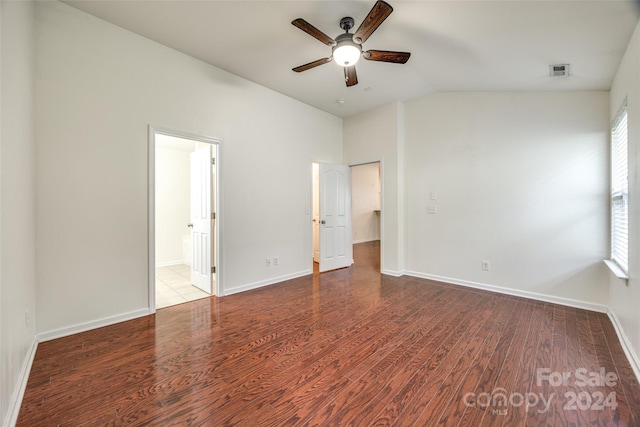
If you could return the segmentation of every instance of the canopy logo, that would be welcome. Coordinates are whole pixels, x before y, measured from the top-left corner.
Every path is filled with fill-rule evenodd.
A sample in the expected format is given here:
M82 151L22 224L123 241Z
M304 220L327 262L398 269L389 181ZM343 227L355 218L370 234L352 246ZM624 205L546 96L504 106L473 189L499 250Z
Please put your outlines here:
M524 406L527 413L530 408L537 408L538 413L546 413L549 409L551 402L555 395L552 393L547 400L542 393L537 394L529 392L524 394L515 392L507 394L506 389L499 387L489 392L484 392L477 394L471 392L464 395L463 400L466 407L479 407L484 409L491 408L494 415L506 415L509 408L515 408Z

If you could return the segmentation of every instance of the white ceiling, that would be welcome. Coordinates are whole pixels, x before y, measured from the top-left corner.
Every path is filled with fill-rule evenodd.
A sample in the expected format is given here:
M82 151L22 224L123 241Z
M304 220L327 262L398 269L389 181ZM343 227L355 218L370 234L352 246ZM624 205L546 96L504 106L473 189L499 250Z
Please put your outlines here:
M291 68L331 55L331 49L289 23L300 16L332 38L341 33L338 23L342 17L352 16L357 27L374 4L375 0L357 1L216 1L175 0L171 1L70 1L65 3L124 28L242 77L338 116L345 117L396 100L405 101L437 91L519 91L608 90L640 14L638 3L632 0L534 0L409 1L389 0L395 11L364 44L365 49L410 51L412 55L407 64L401 65L361 60L357 65L359 85L346 88L341 68L333 62L301 73L292 72ZM548 65L557 63L571 63L571 77L550 79Z

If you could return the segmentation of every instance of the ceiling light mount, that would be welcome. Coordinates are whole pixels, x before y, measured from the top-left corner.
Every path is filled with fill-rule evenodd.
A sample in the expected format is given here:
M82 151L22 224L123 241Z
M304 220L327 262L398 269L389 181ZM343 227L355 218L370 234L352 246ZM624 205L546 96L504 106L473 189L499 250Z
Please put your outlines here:
M350 17L345 17L340 20L340 28L344 30L347 32L352 28L354 27L354 19Z

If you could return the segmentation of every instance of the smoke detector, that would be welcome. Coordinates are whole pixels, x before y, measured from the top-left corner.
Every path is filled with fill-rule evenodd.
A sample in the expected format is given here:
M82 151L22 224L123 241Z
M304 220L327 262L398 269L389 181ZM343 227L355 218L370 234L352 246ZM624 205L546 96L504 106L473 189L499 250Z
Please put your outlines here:
M550 77L568 77L570 74L570 64L551 64L553 65L549 65L549 69Z

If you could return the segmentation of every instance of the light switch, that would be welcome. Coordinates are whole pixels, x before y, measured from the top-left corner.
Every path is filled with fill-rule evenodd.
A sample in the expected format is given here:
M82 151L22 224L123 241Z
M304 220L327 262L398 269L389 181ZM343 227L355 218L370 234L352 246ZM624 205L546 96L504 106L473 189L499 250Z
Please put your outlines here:
M429 195L429 199L432 200L437 200L437 192L430 192Z
M430 214L436 214L437 212L437 205L433 205L429 204L428 206L427 204L427 213Z

